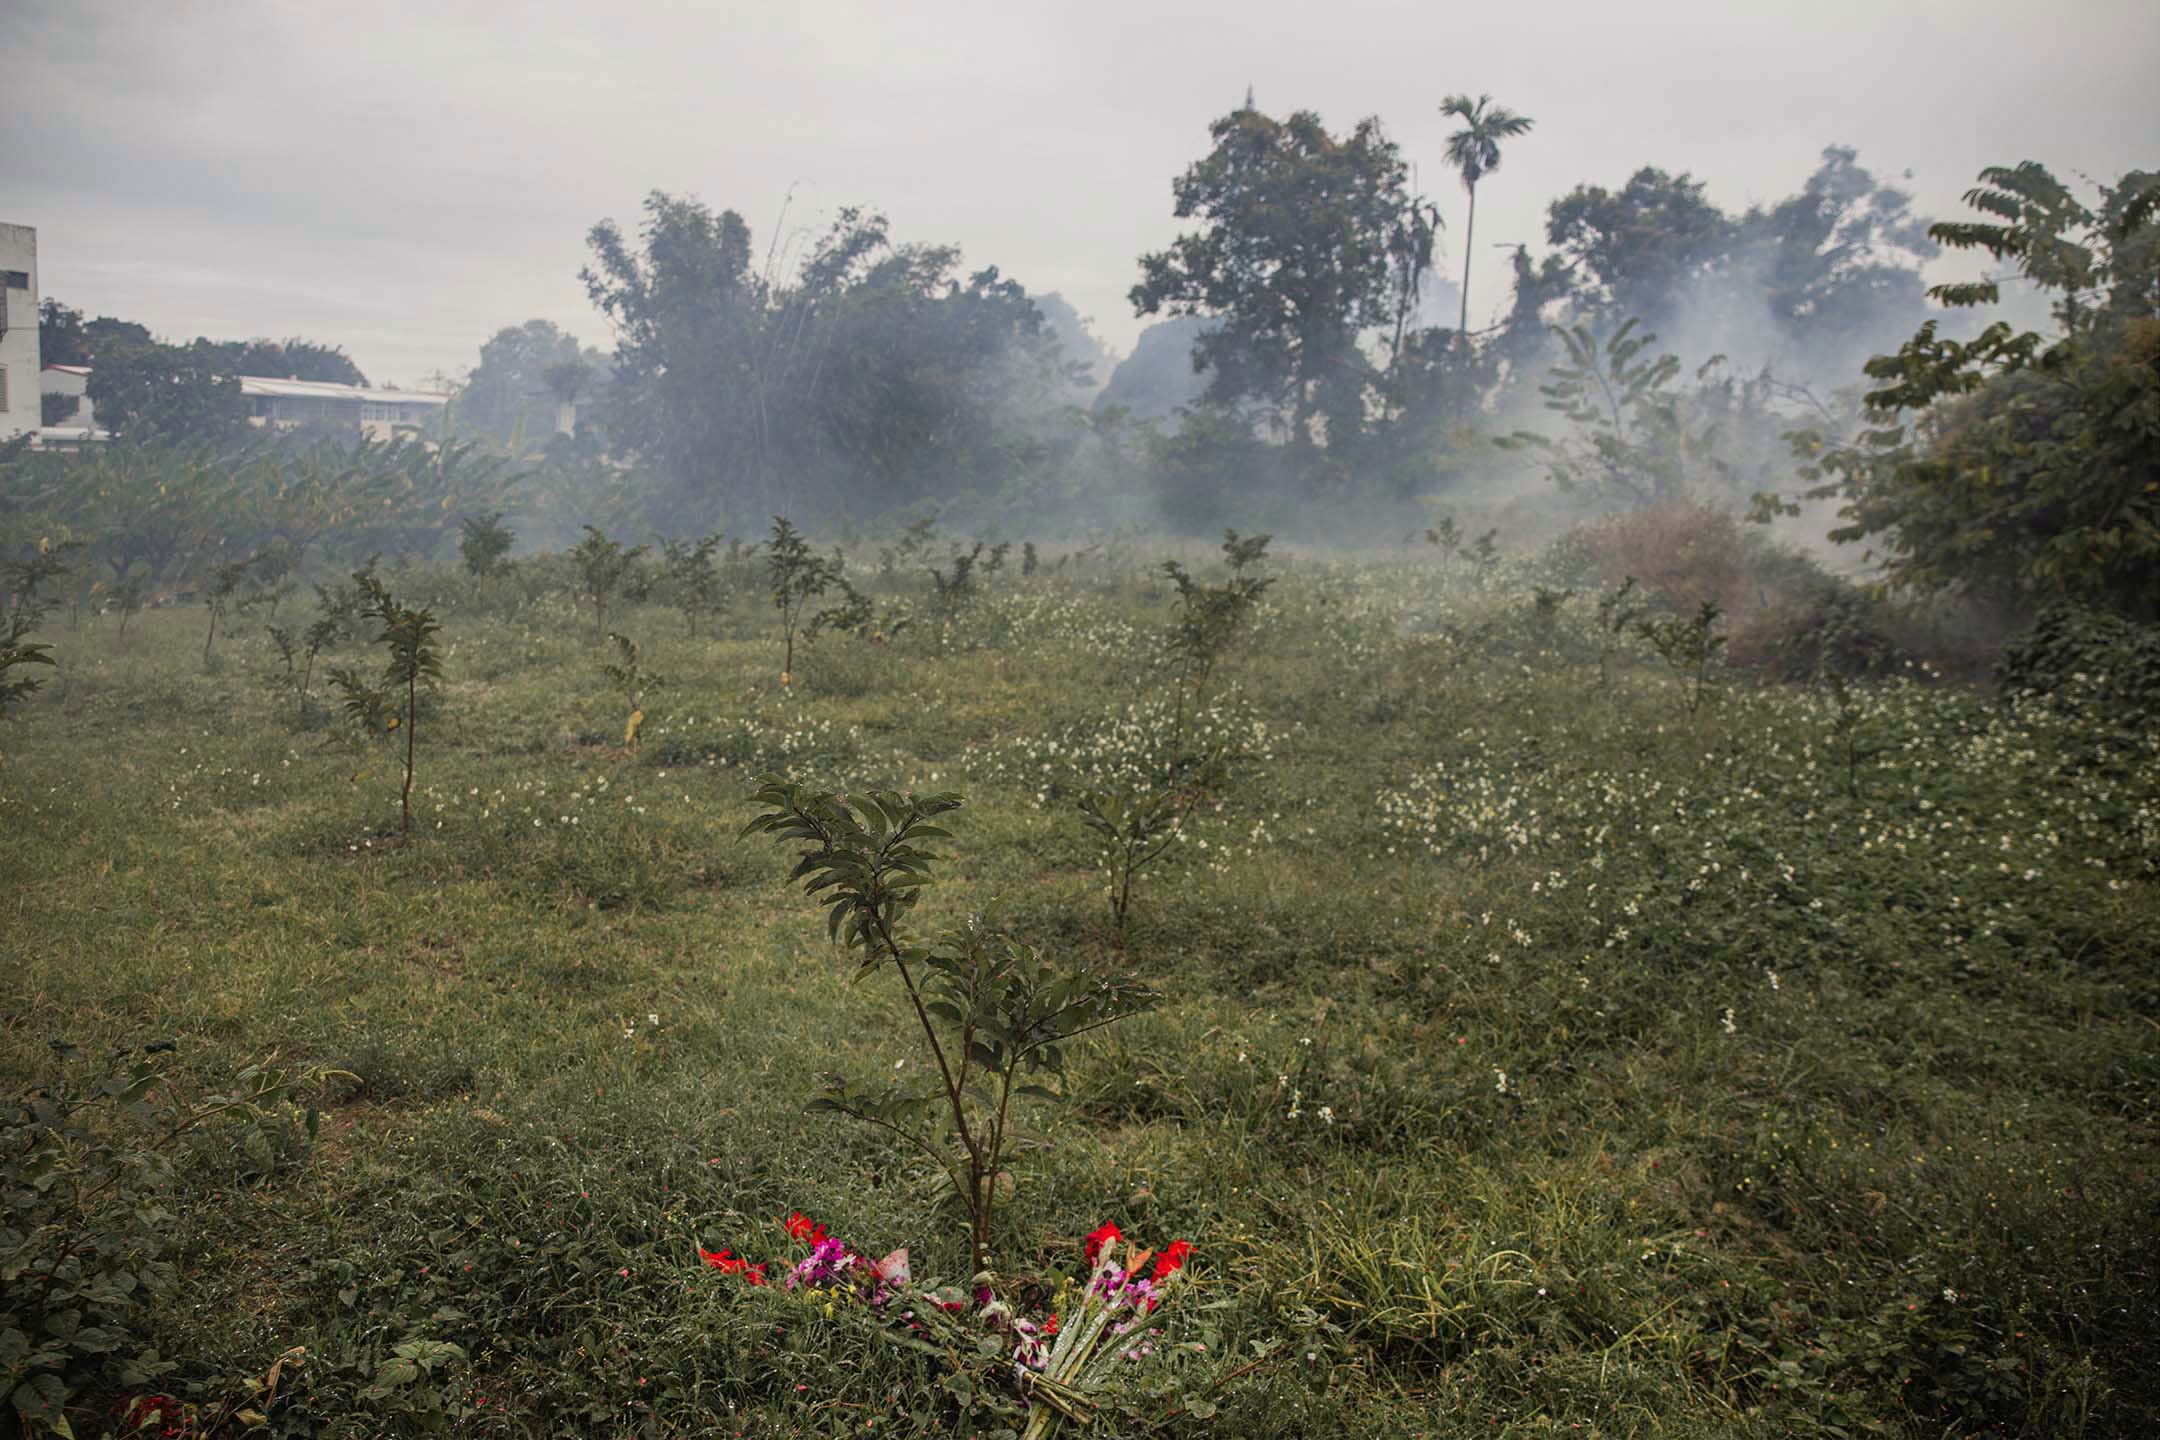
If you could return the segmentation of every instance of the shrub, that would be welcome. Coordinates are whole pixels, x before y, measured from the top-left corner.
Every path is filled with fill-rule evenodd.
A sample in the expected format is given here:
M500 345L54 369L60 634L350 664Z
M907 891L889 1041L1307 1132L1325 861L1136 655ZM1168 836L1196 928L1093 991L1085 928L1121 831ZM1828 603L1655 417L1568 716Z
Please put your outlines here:
M2127 714L2160 712L2160 626L2135 624L2108 612L2060 604L2043 611L2031 628L2007 643L1999 659L1995 675L2006 693L2070 697Z
M1737 667L1760 670L1780 681L1805 682L1835 676L1844 679L1879 677L1901 670L1910 660L1906 648L1893 636L1883 604L1849 583L1826 575L1815 577L1745 616L1733 626L1728 658Z
M300 1076L254 1064L240 1071L228 1092L196 1098L180 1089L160 1068L171 1042L156 1042L94 1064L71 1045L55 1044L56 1069L0 1108L0 1383L21 1433L71 1435L65 1409L85 1391L140 1388L174 1367L143 1339L150 1311L174 1290L178 1276L165 1254L173 1222L164 1197L177 1178L183 1139L215 1130L231 1149L220 1164L265 1177L297 1149L291 1090L321 1072ZM318 1116L311 1108L297 1116L297 1127L311 1140Z
M1750 540L1735 517L1725 511L1697 502L1675 501L1625 512L1577 529L1556 544L1552 558L1563 573L1560 578L1593 581L1609 589L1633 577L1646 596L1682 610L1694 610L1709 600L1729 614L1741 610L1750 599Z
M503 511L492 511L476 517L468 517L461 522L460 552L466 570L473 576L485 578L498 574L505 568L508 554L514 543L514 535L503 523Z

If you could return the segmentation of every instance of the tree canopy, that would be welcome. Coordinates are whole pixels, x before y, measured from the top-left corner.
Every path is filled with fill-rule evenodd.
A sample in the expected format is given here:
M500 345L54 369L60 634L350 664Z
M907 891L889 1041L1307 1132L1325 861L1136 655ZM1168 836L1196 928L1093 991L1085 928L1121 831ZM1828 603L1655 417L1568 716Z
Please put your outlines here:
M124 341L98 344L86 390L101 426L125 443L155 441L174 445L217 444L237 438L247 426L247 405L227 355L203 340L186 346Z
M1878 545L1895 581L1920 590L1956 589L2026 605L2068 599L2144 620L2160 619L2160 223L2160 174L2132 170L2089 203L2038 163L1984 170L1966 202L1986 218L1933 225L1936 242L2012 262L2023 277L2053 296L2057 337L1994 322L1968 341L1944 336L1931 318L1895 353L1867 363L1877 387L1865 397L1874 427L1844 442L1812 432L1796 440L1822 495L1841 498L1847 525L1832 537ZM1936 286L1932 296L1950 306L1985 306L2001 298L1996 281Z
M1393 323L1398 275L1389 261L1410 208L1404 161L1375 118L1363 119L1345 138L1331 135L1315 112L1299 111L1278 121L1248 103L1211 124L1212 149L1173 182L1175 216L1202 223L1163 251L1141 257L1142 278L1130 292L1136 313L1207 317L1214 322L1195 342L1193 364L1209 374L1207 401L1224 410L1249 410L1272 422L1300 450L1342 427L1360 425L1372 368L1358 344L1362 332Z
M617 347L604 414L613 443L653 464L678 494L715 516L760 514L804 505L854 512L892 509L931 494L991 490L1008 480L1014 456L1032 443L1028 426L1069 406L1076 377L1026 290L993 267L967 271L956 246L894 243L883 215L843 208L789 276L756 271L750 228L738 214L655 191L635 246L612 221L594 227L584 282L615 332Z

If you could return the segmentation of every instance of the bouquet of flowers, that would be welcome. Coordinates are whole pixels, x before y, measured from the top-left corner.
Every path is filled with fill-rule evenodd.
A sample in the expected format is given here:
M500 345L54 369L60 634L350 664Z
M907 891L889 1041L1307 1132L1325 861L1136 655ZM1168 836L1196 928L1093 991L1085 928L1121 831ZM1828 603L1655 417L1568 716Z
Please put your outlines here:
M1126 1369L1147 1360L1169 1346L1157 1315L1193 1250L1188 1242L1178 1239L1159 1252L1128 1246L1117 1226L1108 1223L1087 1236L1085 1282L1066 1278L1053 1293L1047 1313L1026 1314L997 1293L990 1273L978 1274L966 1291L952 1286L915 1286L904 1246L877 1260L855 1249L798 1210L781 1223L790 1241L809 1248L798 1260L753 1262L726 1249L698 1252L703 1264L757 1287L778 1286L822 1302L827 1316L842 1306L873 1322L885 1339L962 1365L986 1349L997 1357L992 1371L1028 1414L1022 1440L1049 1440L1067 1420L1089 1425L1108 1394L1120 1386ZM981 1344L987 1335L1000 1342L992 1348Z
M1092 1270L1068 1322L1046 1334L1021 1330L1027 1321L1013 1322L1023 1339L1014 1352L1023 1394L1037 1402L1022 1440L1047 1440L1066 1418L1090 1424L1099 1403L1097 1397L1115 1384L1117 1368L1152 1357L1164 1335L1163 1327L1149 1323L1192 1251L1188 1241L1175 1240L1159 1254L1146 1249L1127 1249L1119 1228L1107 1223L1088 1236L1087 1255ZM1153 1268L1142 1275L1152 1257Z

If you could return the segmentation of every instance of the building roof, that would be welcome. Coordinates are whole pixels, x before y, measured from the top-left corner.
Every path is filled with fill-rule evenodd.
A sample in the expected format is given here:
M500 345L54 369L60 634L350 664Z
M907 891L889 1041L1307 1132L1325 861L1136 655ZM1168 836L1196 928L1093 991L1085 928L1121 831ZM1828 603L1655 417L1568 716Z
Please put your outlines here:
M240 376L242 395L281 398L306 398L384 403L446 405L451 397L439 392L375 389L335 383L264 377Z
M243 395L280 398L306 398L403 404L446 405L451 397L439 392L368 388L335 383L266 377L240 376L239 381ZM42 370L88 377L92 367L48 363Z

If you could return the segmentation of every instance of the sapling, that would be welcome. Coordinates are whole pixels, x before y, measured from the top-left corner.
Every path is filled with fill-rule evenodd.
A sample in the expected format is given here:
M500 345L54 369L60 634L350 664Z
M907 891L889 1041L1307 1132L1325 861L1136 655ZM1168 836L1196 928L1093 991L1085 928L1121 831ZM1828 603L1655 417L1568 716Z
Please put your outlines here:
M124 636L131 619L141 609L146 586L145 579L139 577L130 577L115 584L110 591L111 603L117 607L120 615L118 634Z
M1690 717L1696 714L1707 695L1709 668L1726 643L1726 636L1716 630L1722 611L1714 600L1704 600L1693 616L1672 616L1638 621L1636 629L1683 682L1685 707Z
M631 576L648 547L641 545L628 549L592 525L584 525L585 537L570 553L580 577L580 594L594 605L596 631L604 634L607 603Z
M1637 580L1629 575L1619 587L1600 596L1596 606L1597 623L1599 635L1599 668L1601 685L1610 686L1610 660L1620 641L1626 634L1632 633L1644 610L1637 599Z
M1533 616L1540 630L1548 634L1556 627L1561 613L1566 603L1574 598L1576 593L1572 588L1563 590L1537 584L1533 590Z
M611 633L609 638L616 648L618 660L602 664L603 672L623 694L628 708L623 743L626 749L636 750L645 714L642 704L645 692L664 686L664 679L642 668L640 648L633 640L619 633Z
M824 594L840 578L842 567L837 552L832 560L816 555L800 532L785 518L775 516L771 537L766 543L768 580L773 601L782 618L784 654L781 682L783 686L791 685L796 636L807 602Z
M1848 794L1855 800L1860 799L1861 787L1859 777L1861 764L1891 748L1887 745L1862 743L1866 718L1857 696L1845 678L1833 669L1825 676L1836 705L1831 725L1834 748L1846 767Z
M935 940L917 939L907 920L940 859L925 846L952 837L935 822L962 807L959 795L841 794L808 791L777 776L767 776L752 799L764 809L744 827L743 835L766 834L798 848L792 877L827 910L828 932L859 957L856 979L887 968L897 975L932 1064L922 1081L858 1087L832 1076L811 1109L851 1116L896 1135L924 1153L951 1183L967 1216L974 1267L988 1273L1001 1183L1012 1183L1007 1158L1027 1142L1010 1127L1013 1098L1060 1099L1039 1080L1060 1078L1071 1042L1154 1004L1155 993L1135 981L1078 964L1061 967L978 916Z
M323 616L310 623L297 637L288 629L272 624L265 628L283 663L283 672L277 679L277 688L290 692L296 704L298 724L305 726L307 722L313 667L322 650L343 633L341 622L333 616Z
M841 603L821 610L810 617L805 636L806 642L814 641L825 630L858 635L876 634L874 603L842 576L835 580L841 591Z
M466 569L471 575L484 579L496 576L507 568L507 557L515 542L514 533L503 524L504 512L492 511L477 516L464 518L461 522L460 554Z
M368 679L355 668L347 666L331 666L326 669L326 679L340 697L339 707L362 735L372 738L391 733L393 698L386 687Z
M937 567L928 567L933 587L931 604L933 615L942 621L955 620L976 599L979 589L976 571L981 564L986 575L994 566L984 558L986 543L978 540L968 552L955 551L950 560L951 574ZM1001 563L1004 546L1000 546L994 556L996 562Z
M1177 590L1181 609L1167 641L1178 693L1177 733L1182 738L1188 698L1196 712L1203 707L1215 670L1256 609L1259 601L1273 579L1244 573L1262 560L1272 537L1265 534L1241 538L1236 530L1226 530L1222 549L1232 574L1223 585L1203 586L1176 561L1165 562L1161 569Z
M1040 562L1037 548L1032 541L1023 542L1022 553L1022 578L1033 578L1037 573Z
M1168 852L1204 793L1220 784L1227 768L1220 754L1174 761L1171 775L1132 787L1098 787L1078 794L1076 803L1084 823L1104 840L1102 862L1109 879L1109 897L1117 941L1123 945L1136 880Z
M214 567L204 593L204 602L209 612L203 656L205 668L212 663L212 648L219 623L251 576L259 557L251 555L243 559L225 562Z
M406 747L401 803L403 836L409 837L411 830L411 797L415 770L418 685L424 680L433 685L441 676L440 658L434 642L440 626L430 610L400 605L382 583L366 572L355 572L354 579L368 597L362 615L380 625L375 640L388 655L383 688L393 696L402 688L404 707L403 719L392 715L389 725L403 725Z
M0 628L0 719L8 718L27 697L42 687L43 679L29 673L29 666L55 667L50 644L29 639L53 605L40 594L44 585L69 569L65 561L48 542L41 542L39 552L27 561L7 565L4 574L11 601L4 630Z
M714 614L725 608L730 597L714 560L724 536L717 532L692 541L663 540L663 567L670 592L685 618L687 634L696 636L700 616Z
M879 573L888 578L910 565L916 557L927 552L935 536L937 518L934 514L919 517L907 525L896 545L879 547Z
M1460 528L1452 514L1440 518L1435 525L1425 530L1424 537L1428 543L1438 548L1447 559L1466 558L1481 568L1492 563L1497 557L1497 529L1491 529L1472 540Z

